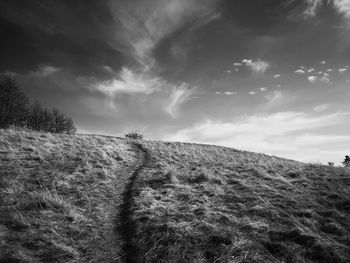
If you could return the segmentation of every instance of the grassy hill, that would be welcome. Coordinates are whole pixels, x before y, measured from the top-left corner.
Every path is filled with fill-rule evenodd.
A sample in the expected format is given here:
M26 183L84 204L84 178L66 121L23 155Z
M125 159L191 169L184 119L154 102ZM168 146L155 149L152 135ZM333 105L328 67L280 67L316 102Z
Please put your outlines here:
M136 157L128 142L122 139L102 136L80 135L57 135L19 131L9 131L1 130L0 135L0 225L0 262L112 262L120 257L121 242L115 230L117 220L122 199L120 195L123 191Z
M93 135L56 135L21 131L1 130L0 135L0 262L325 262L350 262L350 169L306 164L290 160L217 146L149 141L135 142L119 138Z

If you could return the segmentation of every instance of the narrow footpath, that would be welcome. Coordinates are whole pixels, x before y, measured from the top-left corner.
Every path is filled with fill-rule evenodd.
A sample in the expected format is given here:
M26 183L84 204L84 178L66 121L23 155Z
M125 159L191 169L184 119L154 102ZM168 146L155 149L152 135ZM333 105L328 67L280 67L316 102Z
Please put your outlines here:
M140 173L146 166L150 161L150 156L148 151L139 143L133 143L132 147L137 154L137 158L138 160L126 185L125 190L122 195L122 203L120 207L120 212L119 217L120 221L119 226L117 230L122 238L123 242L122 251L123 255L122 258L124 263L138 263L142 262L143 257L137 247L134 246L133 241L135 227L132 221L132 208L134 204L133 201L133 192L135 188L136 181L138 178Z

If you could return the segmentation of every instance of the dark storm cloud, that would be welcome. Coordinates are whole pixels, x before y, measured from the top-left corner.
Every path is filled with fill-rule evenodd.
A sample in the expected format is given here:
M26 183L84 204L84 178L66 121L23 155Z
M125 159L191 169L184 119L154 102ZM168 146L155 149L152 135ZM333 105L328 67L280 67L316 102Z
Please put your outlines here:
M105 65L117 70L127 61L120 50L124 49L116 43L112 16L105 1L68 1L6 0L0 2L0 33L2 37L0 44L0 71L28 72L34 70L40 65L46 64L67 69L78 74L98 74L101 69L101 65Z

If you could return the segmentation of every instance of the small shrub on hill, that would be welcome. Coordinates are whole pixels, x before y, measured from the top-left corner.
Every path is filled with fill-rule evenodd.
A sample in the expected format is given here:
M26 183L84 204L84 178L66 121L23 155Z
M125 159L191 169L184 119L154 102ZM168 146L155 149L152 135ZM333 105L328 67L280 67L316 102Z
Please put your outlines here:
M125 137L131 139L137 139L142 140L144 136L143 135L136 132L130 132L126 134Z
M345 166L343 167L349 167L350 165L350 159L349 155L346 155L344 161L341 163Z

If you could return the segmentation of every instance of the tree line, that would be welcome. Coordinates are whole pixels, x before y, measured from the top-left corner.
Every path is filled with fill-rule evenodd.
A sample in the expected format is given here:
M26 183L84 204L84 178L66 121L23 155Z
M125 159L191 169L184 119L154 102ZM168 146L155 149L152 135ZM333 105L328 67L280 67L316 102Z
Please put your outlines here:
M64 133L71 134L76 132L76 128L71 118L66 116L57 109L49 109L45 108L37 101L32 103L26 95L21 89L20 86L15 79L9 76L2 76L0 79L0 128L6 128L12 125L14 126L26 128L38 131L57 133Z

